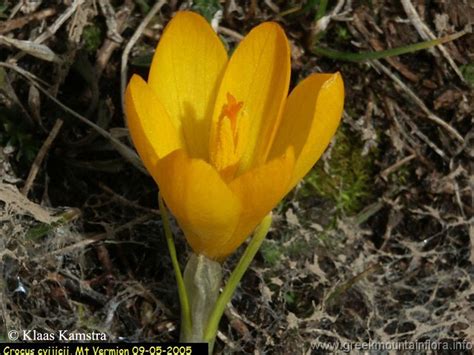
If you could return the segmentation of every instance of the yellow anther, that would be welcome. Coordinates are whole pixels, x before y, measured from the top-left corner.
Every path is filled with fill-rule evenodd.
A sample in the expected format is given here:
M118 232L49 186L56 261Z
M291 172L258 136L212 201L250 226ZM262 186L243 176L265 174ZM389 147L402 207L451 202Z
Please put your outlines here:
M238 102L234 96L227 92L227 103L223 105L222 109L217 122L215 131L210 143L210 158L211 162L214 166L221 174L226 179L230 179L234 175L243 152L247 140L248 122L248 117L243 107L243 102Z

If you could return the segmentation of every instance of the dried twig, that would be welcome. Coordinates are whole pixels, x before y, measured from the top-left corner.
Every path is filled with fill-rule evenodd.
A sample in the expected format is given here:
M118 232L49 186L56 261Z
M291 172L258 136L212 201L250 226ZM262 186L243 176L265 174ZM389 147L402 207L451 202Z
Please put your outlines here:
M456 178L458 175L458 173L462 174L464 172L467 176L469 173L461 167L463 166L458 166L455 170L454 168L454 164L455 164L454 160L450 160L450 168L452 172L447 176L451 178L451 179L454 191L456 203L457 203L461 214L463 218L467 220L467 216L466 215L464 206L465 206L461 197L461 193L460 189L459 184ZM472 193L472 189L471 187L470 192L471 199L473 199L474 197ZM470 223L473 225L474 220Z
M444 151L440 148L427 136L420 130L409 116L403 111L399 105L394 105L397 110L402 116L407 124L411 128L415 135L416 135L430 147L437 154L442 158L446 160L448 160L447 156Z
M10 21L12 19L13 19L20 10L24 4L23 1L18 1L16 5L13 7L9 16Z
M6 74L4 70L0 70L0 74L3 78L2 86L0 90L5 98L1 104L8 108L11 108L13 104L17 105L25 119L25 121L29 127L33 127L34 120L30 113L27 109L23 104L22 100L18 97L12 85L10 77Z
M87 283L81 280L66 270L59 270L59 275L54 275L56 280L61 286L65 288L70 292L72 292L75 297L85 302L99 305L104 306L107 302L107 297L89 287ZM58 276L61 275L62 277Z
M413 136L409 134L398 118L395 112L395 106L396 106L395 102L391 100L387 97L385 97L384 100L387 110L387 115L392 118L398 131L404 139L402 141L407 143L404 148L408 150L411 154L415 154L419 161L421 162L430 169L433 169L433 164L426 158L422 155L419 148L419 144L415 141Z
M99 50L98 50L97 54L97 58L95 67L96 73L98 78L100 78L104 69L109 61L110 58L115 49L117 49L121 44L107 37ZM134 2L127 0L121 8L116 14L117 30L119 34L125 30L126 26L127 20L132 12L135 5Z
M17 29L21 28L27 24L33 21L40 21L56 14L56 10L53 8L49 8L21 17L13 19L0 23L0 34L4 34Z
M100 7L106 19L106 23L108 30L107 34L109 38L116 42L121 43L123 39L119 32L119 27L117 23L116 18L115 12L112 6L108 0L99 0Z
M0 66L6 67L15 71L32 83L36 87L45 95L64 110L84 123L91 127L110 142L121 155L134 166L143 173L148 174L137 154L130 148L111 135L109 132L73 110L59 101L58 99L53 96L37 82L36 77L32 74L17 66L2 62L0 62Z
M85 0L75 0L56 20L52 25L48 27L48 29L35 39L35 43L41 43L53 36L64 23L72 16L79 6L83 4Z
M12 46L23 52L33 56L40 59L51 62L60 62L59 58L50 48L45 45L37 43L33 41L23 40L19 40L0 35L0 45L3 44L3 45Z
M52 101L59 106L65 111L67 112L95 130L103 137L107 139L124 158L136 168L145 174L148 174L137 154L131 149L117 139L104 129L89 120L64 104L52 95L37 82L35 76L23 69L17 66L2 62L0 62L0 67L2 66L14 70L19 74L25 78L35 86Z
M224 342L229 349L234 352L240 352L241 348L239 345L227 337L225 334L220 331L217 332L217 337L223 342Z
M5 273L3 269L5 264L3 260L3 255L7 255L15 259L16 255L8 249L4 249L0 254L0 313L0 320L2 321L3 325L7 331L14 329L14 323L10 317L10 313L7 309L7 302L8 298L5 291L7 290L7 284L3 277Z
M432 40L436 38L436 37L422 20L410 0L401 0L402 5L408 17L415 28L421 37L426 40ZM441 52L450 65L453 69L459 78L464 82L464 78L460 70L444 46L441 44L436 46Z
M61 119L57 119L47 138L40 149L34 160L25 183L21 191L26 197L30 189L44 159L51 146L52 143L61 129L63 122Z
M389 175L394 172L396 171L402 166L412 160L416 158L416 154L412 154L408 156L396 162L396 163L385 169L380 173L380 175L386 182L387 180Z
M428 108L425 104L409 87L378 60L374 60L370 62L375 68L380 70L392 79L414 102L418 106L423 110L429 119L444 129L448 132L455 138L462 143L464 143L464 139L459 133L458 131L428 109Z
M107 193L111 195L115 199L121 203L128 206L132 207L135 209L141 210L146 212L155 214L160 215L160 211L156 209L153 209L147 208L127 199L119 194L118 194L110 188L101 182L100 183L99 181L98 186Z
M22 194L18 190L15 185L10 184L0 183L0 201L4 203L8 208L16 214L21 215L26 214L31 216L37 221L47 224L52 224L58 221L61 217L56 216L52 216L50 212L43 207L29 200Z
M237 41L239 42L240 41L244 38L244 36L237 32L233 30L226 27L220 26L218 28L218 32L224 35L225 35L229 36L233 38Z
M38 44L42 43L54 35L63 24L72 16L79 6L83 4L85 0L76 0L56 19L57 20L33 41ZM24 53L18 53L16 56L9 60L9 62L16 62L24 56Z
M320 33L326 30L329 24L333 18L339 16L344 15L340 13L344 5L345 1L346 0L338 0L338 1L333 10L328 14L323 14L323 16L317 19L316 23L313 25L312 32L312 36L315 36ZM343 13L345 14L348 12L346 11Z
M80 241L60 249L54 250L49 253L36 258L36 260L40 260L54 255L59 255L68 253L78 249L82 249L92 244L102 241L115 235L136 225L141 224L155 216L151 214L147 214L138 217L112 230L94 236Z
M385 232L383 237L383 241L381 247L380 245L380 250L385 251L387 248L392 238L392 233L395 227L400 223L402 219L402 215L396 205L392 205L390 210Z

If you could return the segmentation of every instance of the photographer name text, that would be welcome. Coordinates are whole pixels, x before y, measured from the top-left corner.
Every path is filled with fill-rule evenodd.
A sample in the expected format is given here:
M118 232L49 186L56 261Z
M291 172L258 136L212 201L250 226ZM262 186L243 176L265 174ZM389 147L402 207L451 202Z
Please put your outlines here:
M13 335L9 333L10 340L33 341L61 341L65 342L84 341L104 341L108 340L107 334L100 332L73 332L69 330L59 330L55 332L42 332L35 330L23 330L21 331L15 331Z

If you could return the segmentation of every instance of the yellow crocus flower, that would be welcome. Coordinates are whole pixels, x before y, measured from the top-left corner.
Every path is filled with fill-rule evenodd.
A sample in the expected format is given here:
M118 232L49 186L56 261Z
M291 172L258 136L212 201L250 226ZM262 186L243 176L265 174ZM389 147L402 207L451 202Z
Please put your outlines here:
M288 95L291 68L289 43L282 28L276 23L266 22L252 29L236 48L230 59L222 42L204 18L192 12L178 12L166 27L155 52L147 82L135 74L131 79L126 92L126 115L133 142L145 166L156 182L167 205L176 218L193 250L211 259L221 261L241 245L258 224L315 164L329 143L338 126L343 108L344 88L340 74L312 74L304 80Z

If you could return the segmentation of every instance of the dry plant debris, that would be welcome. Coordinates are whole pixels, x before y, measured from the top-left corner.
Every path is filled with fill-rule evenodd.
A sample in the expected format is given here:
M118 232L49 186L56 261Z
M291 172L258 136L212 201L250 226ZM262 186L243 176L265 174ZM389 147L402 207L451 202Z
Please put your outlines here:
M4 1L0 6L0 342L10 329L103 331L112 340L172 341L178 339L179 313L174 278L161 229L155 184L142 171L124 128L122 105L123 84L133 72L146 73L155 45L167 20L179 9L192 9L206 16L231 51L249 29L261 21L275 20L284 27L292 44L293 84L312 71L341 71L346 83L347 97L343 125L328 151L304 182L276 209L273 229L227 311L218 333L217 353L324 354L310 344L337 342L400 341L474 341L474 250L472 161L474 133L472 129L474 54L472 33L436 48L407 55L355 64L313 55L314 43L343 52L353 52L389 49L470 29L474 10L468 1L330 1L326 12L316 19L316 13L324 1L237 1L208 0L155 2L146 0L113 2L108 0ZM176 226L178 250L184 264L188 250ZM230 266L237 261L237 254L228 261Z

